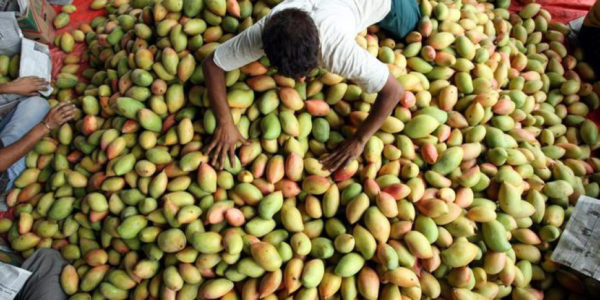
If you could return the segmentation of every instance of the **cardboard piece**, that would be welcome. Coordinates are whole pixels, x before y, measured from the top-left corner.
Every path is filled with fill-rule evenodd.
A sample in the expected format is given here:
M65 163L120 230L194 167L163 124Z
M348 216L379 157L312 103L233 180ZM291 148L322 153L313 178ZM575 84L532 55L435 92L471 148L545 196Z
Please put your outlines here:
M17 11L17 21L25 37L47 44L51 44L54 40L56 33L52 22L56 14L51 5L45 0L0 0L0 9L13 11ZM15 2L18 9L15 10Z

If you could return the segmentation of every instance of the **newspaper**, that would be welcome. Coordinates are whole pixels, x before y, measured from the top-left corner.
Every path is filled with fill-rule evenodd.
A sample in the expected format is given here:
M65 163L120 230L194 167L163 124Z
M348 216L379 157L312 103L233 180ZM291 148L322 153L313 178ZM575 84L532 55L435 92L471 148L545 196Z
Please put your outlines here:
M9 264L7 264L0 262L0 300L10 300L14 299L23 286L32 273L28 271Z
M560 239L556 248L553 252L551 259L554 261L569 267L597 280L600 280L600 200L585 196L580 196L574 210Z
M22 33L17 22L14 12L0 12L0 55L13 55L20 52Z
M21 44L21 54L19 72L19 77L34 76L44 78L47 82L51 82L51 77L52 65L50 57L50 52L48 46L35 41L23 38ZM52 88L49 84L47 91L40 91L41 94L47 97L52 93Z
M30 271L14 266L22 264L20 260L7 246L3 238L0 238L0 300L13 300L31 275Z

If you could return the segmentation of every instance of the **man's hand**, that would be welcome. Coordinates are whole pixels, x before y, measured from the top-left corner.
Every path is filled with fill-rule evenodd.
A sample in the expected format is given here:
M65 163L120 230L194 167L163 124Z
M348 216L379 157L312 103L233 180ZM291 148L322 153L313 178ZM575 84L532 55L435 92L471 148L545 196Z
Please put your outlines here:
M52 108L46 116L42 122L50 131L58 127L72 119L73 119L76 108L72 103L68 102L61 102Z
M323 168L332 172L344 167L358 157L363 151L365 146L365 142L360 140L355 137L353 137L346 140L336 147L336 150L321 160L322 165L323 163Z
M362 153L366 143L369 139L382 125L386 119L391 113L405 93L403 86L390 74L383 88L379 91L378 96L370 111L369 115L357 129L353 136L339 145L334 152L321 161L323 165L327 170L334 171L346 165Z
M34 96L38 95L39 91L44 91L48 90L49 83L44 79L38 77L30 76L28 77L23 77L19 78L7 83L0 85L0 93L5 94L17 94L27 96Z
M217 127L213 134L213 138L206 150L206 154L212 157L210 164L220 170L225 166L225 161L228 154L231 167L235 167L235 149L237 142L241 141L243 145L248 143L246 139L244 139L235 125L231 123L223 123Z

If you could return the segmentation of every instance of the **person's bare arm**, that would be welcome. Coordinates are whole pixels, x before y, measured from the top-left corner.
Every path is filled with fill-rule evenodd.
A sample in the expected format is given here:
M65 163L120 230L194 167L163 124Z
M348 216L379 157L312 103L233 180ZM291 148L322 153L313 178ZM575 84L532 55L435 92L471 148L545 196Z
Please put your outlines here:
M63 102L55 106L46 116L43 121L34 127L24 136L16 142L10 145L5 147L1 144L0 153L0 172L4 172L13 164L28 153L36 144L40 140L51 130L59 126L72 119L76 109L75 106L67 102Z
M203 71L209 99L209 103L217 119L217 125L211 142L206 149L208 155L212 155L211 164L220 169L224 168L226 156L229 155L230 165L235 166L235 147L238 142L246 143L246 141L240 133L234 123L230 109L228 106L226 96L225 73L214 61L212 54L203 60Z
M371 110L367 118L356 131L354 135L339 145L336 150L322 160L323 166L326 169L332 171L342 168L361 154L366 143L372 135L376 133L404 95L404 88L401 83L396 80L392 75L389 75L385 85L379 93L378 97Z
M42 78L30 76L31 77L21 77L14 80L6 83L0 84L0 94L17 94L27 96L33 96L38 95L38 91L46 91L48 88L48 82Z

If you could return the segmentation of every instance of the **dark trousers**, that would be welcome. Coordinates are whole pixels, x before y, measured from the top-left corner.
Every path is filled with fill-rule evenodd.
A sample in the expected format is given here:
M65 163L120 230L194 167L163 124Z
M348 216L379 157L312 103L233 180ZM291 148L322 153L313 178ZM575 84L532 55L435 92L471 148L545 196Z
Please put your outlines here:
M63 268L67 263L62 257L60 253L53 249L39 249L31 256L25 260L21 267L32 272L31 275L15 299L16 300L35 300L39 299L50 300L66 300L67 296L62 289L60 282L60 276Z
M600 38L600 28L592 27L583 25L578 37L578 41L584 52L585 61L591 65L594 70L595 74L600 74L600 48L599 44Z
M417 0L392 0L391 9L387 16L378 24L380 27L397 39L402 39L410 32L415 29L416 26L420 19L420 12Z

